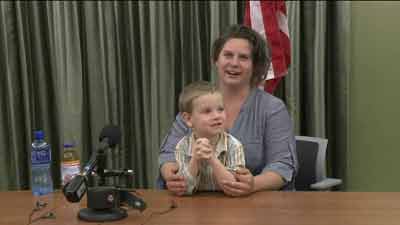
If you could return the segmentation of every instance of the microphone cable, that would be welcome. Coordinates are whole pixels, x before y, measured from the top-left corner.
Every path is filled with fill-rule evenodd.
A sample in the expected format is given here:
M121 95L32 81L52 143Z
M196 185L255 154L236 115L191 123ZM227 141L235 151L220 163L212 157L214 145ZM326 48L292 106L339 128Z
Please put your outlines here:
M150 221L153 216L158 215L158 216L166 214L177 208L178 206L174 199L170 199L170 203L168 208L164 210L158 211L152 211L145 221L139 225L144 225Z
M34 208L33 208L28 216L28 221L27 225L30 225L42 219L55 219L56 217L55 210L59 207L56 205L58 198L53 201L55 202L55 206L49 210L42 213L37 217L33 219L33 217L36 213L41 211L45 209L48 205L48 203L47 202L39 201L41 200L36 201ZM167 209L158 211L152 211L148 217L146 218L144 222L139 225L144 225L148 223L152 218L154 216L158 215L158 216L166 214L172 211L177 208L178 208L178 206L174 199L170 199L169 203L170 203ZM140 192L134 191L139 195L140 195Z
M55 211L57 207L57 205L56 205L52 208L49 210L42 213L37 217L33 219L33 216L38 212L40 212L45 209L48 205L48 203L40 200L37 200L34 207L28 216L28 221L27 225L30 225L42 219L55 219L56 217L54 210ZM56 200L55 201L56 203Z

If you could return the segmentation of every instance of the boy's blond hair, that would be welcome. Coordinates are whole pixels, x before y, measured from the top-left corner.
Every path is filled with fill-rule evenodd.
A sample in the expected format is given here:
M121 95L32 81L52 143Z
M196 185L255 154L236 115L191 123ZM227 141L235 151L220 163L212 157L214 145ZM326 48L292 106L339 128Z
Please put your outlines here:
M197 98L199 97L207 94L220 93L215 86L210 83L206 81L196 81L184 87L179 97L179 110L182 114L184 112L188 113L192 113L193 107L193 101Z

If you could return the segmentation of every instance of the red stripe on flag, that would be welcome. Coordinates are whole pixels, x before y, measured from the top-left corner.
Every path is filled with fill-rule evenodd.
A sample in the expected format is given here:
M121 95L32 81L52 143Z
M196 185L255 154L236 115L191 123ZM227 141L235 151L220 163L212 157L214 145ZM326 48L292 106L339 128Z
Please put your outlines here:
M251 27L250 11L250 2L248 1L246 1L244 20L243 24L249 27Z
M273 79L267 80L264 90L270 93L273 93L282 77L286 75L288 68L290 64L290 40L288 36L284 31L288 31L287 23L287 19L286 6L284 1L259 1L260 6L262 15L263 23L267 41L271 52L271 58L273 70ZM245 14L243 23L251 28L252 21L251 20L251 13L255 13L250 9L250 1L246 1Z
M284 57L286 68L287 71L291 62L291 49L289 36L288 35L290 34L285 34L283 31L284 28L280 28L279 33L280 33L281 43L281 48L283 49ZM287 16L286 5L284 1L278 1L277 3L276 1L277 7L277 12L280 12L286 21L286 24L284 24L286 30L287 29L288 30L287 20Z
M273 93L276 89L280 82L282 78L283 77L276 77L278 78L270 79L271 80L266 80L266 81L264 85L264 90L269 93Z
M261 2L261 6L264 22L264 28L266 32L266 36L269 43L269 47L272 49L271 53L272 63L274 74L274 78L282 76L286 70L286 68L283 60L284 56L283 50L281 46L281 42L280 31L278 25L276 14L275 2L266 1L265 3Z

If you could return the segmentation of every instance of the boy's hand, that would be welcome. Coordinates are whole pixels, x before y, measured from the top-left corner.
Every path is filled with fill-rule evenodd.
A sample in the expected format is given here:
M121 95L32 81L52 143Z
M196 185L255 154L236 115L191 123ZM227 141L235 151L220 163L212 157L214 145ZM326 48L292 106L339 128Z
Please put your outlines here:
M195 159L200 160L207 160L207 161L211 159L213 155L213 150L207 138L198 138L193 144L192 148L193 156Z

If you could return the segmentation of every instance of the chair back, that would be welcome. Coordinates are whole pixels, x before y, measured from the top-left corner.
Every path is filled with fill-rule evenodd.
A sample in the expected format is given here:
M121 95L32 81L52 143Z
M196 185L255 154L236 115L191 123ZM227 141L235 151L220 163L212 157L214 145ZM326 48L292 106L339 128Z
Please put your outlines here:
M310 185L315 183L325 178L326 177L325 156L326 155L327 139L312 137L300 136L296 136L296 148L299 165L299 169L295 179L295 186L296 190L301 191L308 191L312 190Z

